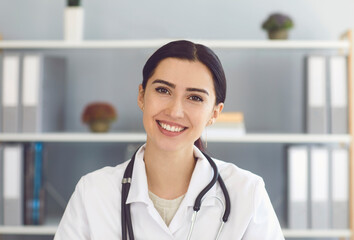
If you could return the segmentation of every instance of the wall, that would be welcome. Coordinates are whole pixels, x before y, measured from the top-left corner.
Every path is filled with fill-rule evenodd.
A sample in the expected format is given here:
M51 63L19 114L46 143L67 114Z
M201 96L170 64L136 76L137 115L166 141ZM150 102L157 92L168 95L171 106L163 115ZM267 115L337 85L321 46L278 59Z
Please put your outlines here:
M354 23L354 2L350 0L302 0L292 1L274 0L262 1L200 0L190 1L186 0L174 1L152 0L153 1L82 0L85 11L85 40L145 39L149 38L232 39L266 39L266 34L259 26L271 12L279 11L289 14L295 22L295 27L290 33L290 39L302 39L335 40ZM247 132L253 133L301 133L304 129L304 81L303 60L308 51L294 50L259 51L253 50L225 50L215 49L224 66L228 81L228 92L224 111L242 111L245 115ZM141 114L136 104L138 85L141 81L141 68L154 49L124 50L110 50L46 50L45 53L65 56L69 64L67 75L66 130L83 132L87 129L80 121L81 111L88 102L98 100L110 101L118 109L119 117L118 122L113 125L112 131L127 131L142 130ZM282 226L286 228L286 163L284 159L284 144L217 144L208 144L209 150L215 157L229 161L262 176ZM0 0L0 32L5 40L63 40L63 13L65 1L31 0ZM126 144L81 144L49 144L48 148L51 155L48 165L50 180L67 201L73 191L74 185L81 175L105 165L114 165L126 159ZM66 171L62 166L67 166L71 175L63 181L62 171L52 171L58 169ZM314 53L323 53L318 51L310 51ZM53 209L55 204L50 202Z

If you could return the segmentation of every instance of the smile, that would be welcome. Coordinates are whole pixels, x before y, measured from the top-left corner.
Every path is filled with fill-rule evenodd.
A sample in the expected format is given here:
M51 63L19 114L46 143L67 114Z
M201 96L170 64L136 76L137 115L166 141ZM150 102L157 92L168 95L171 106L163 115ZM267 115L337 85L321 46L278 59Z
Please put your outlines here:
M171 132L181 132L186 129L186 127L172 126L165 123L163 123L159 121L156 122L164 129Z

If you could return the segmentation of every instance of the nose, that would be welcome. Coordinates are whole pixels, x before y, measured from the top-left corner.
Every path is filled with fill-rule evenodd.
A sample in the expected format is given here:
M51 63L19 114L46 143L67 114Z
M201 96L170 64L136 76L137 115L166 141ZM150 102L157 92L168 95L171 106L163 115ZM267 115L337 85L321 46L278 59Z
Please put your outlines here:
M182 101L177 99L174 99L169 102L169 103L166 110L166 114L173 118L183 118L184 116L184 109Z

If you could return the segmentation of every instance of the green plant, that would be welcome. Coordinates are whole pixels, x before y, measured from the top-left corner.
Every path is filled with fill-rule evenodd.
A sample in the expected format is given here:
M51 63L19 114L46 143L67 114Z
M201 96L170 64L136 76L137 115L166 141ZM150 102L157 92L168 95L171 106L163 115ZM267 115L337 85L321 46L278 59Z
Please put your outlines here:
M82 0L67 0L67 6L80 6L81 5L80 2Z
M287 16L279 13L274 13L269 16L267 20L263 22L262 27L264 29L270 32L281 30L286 30L290 29L294 26L293 22L290 17Z

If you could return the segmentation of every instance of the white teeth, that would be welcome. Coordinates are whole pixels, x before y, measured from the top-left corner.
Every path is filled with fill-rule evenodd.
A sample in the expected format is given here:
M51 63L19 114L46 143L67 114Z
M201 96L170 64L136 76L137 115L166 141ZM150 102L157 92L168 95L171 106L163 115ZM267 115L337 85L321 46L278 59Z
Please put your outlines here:
M158 122L161 127L166 130L173 132L180 132L186 128L184 128L175 126L171 126L167 124L159 122Z

